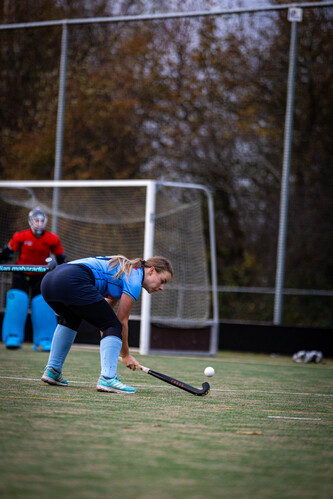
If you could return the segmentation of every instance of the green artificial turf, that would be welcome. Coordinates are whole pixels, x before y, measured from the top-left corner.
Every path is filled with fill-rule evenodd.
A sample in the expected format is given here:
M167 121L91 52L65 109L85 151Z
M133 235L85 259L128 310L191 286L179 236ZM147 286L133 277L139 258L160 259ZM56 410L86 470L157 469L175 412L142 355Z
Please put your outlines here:
M23 349L10 351L0 344L0 422L1 426L0 493L1 498L45 498L49 499L104 498L168 499L173 498L328 498L333 496L333 361L329 360L324 364L296 364L288 357L221 352L215 358L164 356L135 356L142 364L198 387L207 379L211 385L211 392L206 397L196 397L139 371L132 372L119 363L118 371L124 382L136 386L137 394L111 394L97 392L95 388L100 366L99 349L74 346L65 363L63 375L70 382L68 387L54 387L39 381L49 354L32 351L31 345L25 344ZM207 365L213 366L216 373L213 378L206 378L202 372Z

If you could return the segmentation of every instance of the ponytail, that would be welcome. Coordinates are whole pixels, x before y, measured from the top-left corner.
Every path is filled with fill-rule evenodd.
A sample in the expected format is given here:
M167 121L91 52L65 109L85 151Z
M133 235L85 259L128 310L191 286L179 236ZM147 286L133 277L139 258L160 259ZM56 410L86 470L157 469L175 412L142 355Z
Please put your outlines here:
M147 268L154 267L157 273L165 271L169 272L173 277L173 268L171 262L167 258L159 256L155 256L148 259L147 261L143 259L138 258L131 260L122 255L117 255L110 258L109 263L110 268L113 269L120 265L120 267L114 277L118 278L125 274L127 280L133 268Z
M111 258L108 263L111 269L113 269L120 265L120 267L114 277L118 278L125 274L126 278L128 278L133 268L138 268L142 267L143 268L146 262L142 259L138 258L131 260L122 255L116 255Z

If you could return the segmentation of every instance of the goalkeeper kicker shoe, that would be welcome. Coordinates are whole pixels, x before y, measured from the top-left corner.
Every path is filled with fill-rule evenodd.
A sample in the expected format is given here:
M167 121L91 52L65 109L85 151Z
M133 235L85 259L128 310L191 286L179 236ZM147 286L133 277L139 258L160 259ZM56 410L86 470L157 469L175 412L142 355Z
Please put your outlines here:
M68 386L68 381L63 378L62 374L58 372L54 369L51 367L46 367L45 370L41 380L48 384L62 386Z
M34 344L32 348L33 348L34 351L45 352L49 352L51 348L51 341L47 340L42 340L39 345Z
M6 342L5 344L7 349L17 349L21 347L20 340L20 338L16 335L9 334L6 340Z
M135 393L136 389L134 387L128 386L121 382L120 379L122 377L118 376L110 379L103 378L105 377L101 375L98 380L97 387L97 391L102 391L116 393Z

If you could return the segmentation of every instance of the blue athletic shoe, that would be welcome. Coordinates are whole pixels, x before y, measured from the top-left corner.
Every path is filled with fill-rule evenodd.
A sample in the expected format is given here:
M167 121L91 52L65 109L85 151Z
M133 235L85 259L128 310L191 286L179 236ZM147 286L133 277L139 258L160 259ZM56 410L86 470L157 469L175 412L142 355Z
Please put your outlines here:
M103 378L105 377L101 375L98 380L97 387L97 391L109 392L116 393L135 393L136 391L135 387L128 386L121 382L120 380L121 376L116 376L115 378L109 379Z
M61 373L58 372L51 367L47 368L46 367L45 370L41 380L48 384L62 386L67 386L68 384L67 380L64 379Z
M13 335L11 334L7 337L5 345L7 349L17 349L21 347L20 340L20 339L17 335Z
M51 341L47 340L42 340L39 345L33 345L33 350L36 351L45 352L49 352L51 348Z

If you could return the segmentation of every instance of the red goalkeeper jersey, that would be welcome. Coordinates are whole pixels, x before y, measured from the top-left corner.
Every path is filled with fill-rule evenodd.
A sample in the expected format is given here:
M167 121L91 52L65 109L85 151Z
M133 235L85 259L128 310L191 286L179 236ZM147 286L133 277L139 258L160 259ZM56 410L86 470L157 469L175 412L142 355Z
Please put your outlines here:
M17 264L28 265L46 265L45 260L49 257L51 253L57 256L64 254L63 248L59 238L56 234L46 231L41 237L36 237L30 229L24 231L16 232L13 236L8 245L12 248L14 252L19 252L19 256L17 260Z

